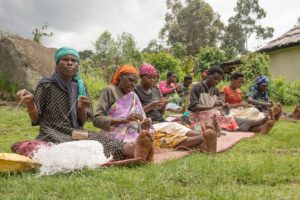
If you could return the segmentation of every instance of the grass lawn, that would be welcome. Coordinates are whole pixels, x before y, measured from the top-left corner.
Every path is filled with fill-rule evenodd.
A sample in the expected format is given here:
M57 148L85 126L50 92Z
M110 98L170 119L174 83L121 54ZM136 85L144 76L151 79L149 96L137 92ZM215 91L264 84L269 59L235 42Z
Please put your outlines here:
M300 123L279 121L268 136L258 136L252 139L242 141L227 152L215 155L196 154L185 158L158 165L150 165L128 168L120 168L114 167L105 169L87 170L45 177L36 177L34 173L12 174L0 174L0 199L129 199L256 199L300 199ZM19 140L32 139L37 135L38 129L31 126L26 111L8 107L0 107L0 152L10 152L10 145ZM90 122L87 127L92 128Z

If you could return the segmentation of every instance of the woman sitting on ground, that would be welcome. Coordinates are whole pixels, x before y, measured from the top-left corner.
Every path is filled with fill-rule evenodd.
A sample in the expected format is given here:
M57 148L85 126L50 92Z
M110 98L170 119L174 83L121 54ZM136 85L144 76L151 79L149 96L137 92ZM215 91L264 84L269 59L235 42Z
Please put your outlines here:
M54 74L42 78L38 85L34 95L24 89L17 93L17 99L27 105L28 113L33 125L39 125L40 127L39 135L37 137L37 141L23 142L16 143L12 148L14 152L18 153L27 152L29 147L32 149L32 144L38 145L41 143L60 143L72 141L74 138L74 132L83 132L87 133L85 139L99 141L103 146L104 150L104 154L108 157L112 155L114 160L120 160L125 158L123 157L135 157L131 146L124 145L117 140L102 134L84 131L83 126L86 120L93 118L92 101L89 97L87 88L84 85L79 75L78 68L80 60L78 52L75 49L64 47L57 50L55 54L56 68Z
M156 147L165 148L176 148L180 147L191 148L200 148L205 151L214 152L216 151L216 135L215 131L208 126L209 130L204 130L203 134L192 130L176 122L167 122L163 119L164 109L166 102L162 96L160 92L155 86L155 79L158 74L156 69L153 65L145 63L141 65L139 72L140 76L140 84L136 86L135 91L139 98L147 116L152 119L153 125L155 132L154 136L155 140L154 142Z
M251 131L253 127L257 127L264 123L269 119L266 117L260 121L245 119L235 118L222 112L228 105L225 105L219 92L216 86L222 78L224 72L218 67L213 67L208 70L208 75L206 79L194 85L192 89L189 108L193 113L190 114L190 120L196 125L202 121L212 121L214 115L216 115L219 120L220 126L223 129L233 131ZM255 129L255 132L266 133L271 129L261 128L259 129Z
M150 119L146 118L143 108L137 95L133 91L138 78L138 72L132 65L124 65L117 70L113 77L112 85L105 88L102 92L99 99L98 104L93 121L94 126L106 131L111 137L128 146L131 146L131 153L133 153L135 148L141 149L142 156L146 161L151 161L153 154L153 142L152 137L149 131L145 131L141 134L141 129L149 129L150 125ZM142 141L146 145L141 148L136 145L138 141Z
M174 72L171 71L167 73L167 80L162 81L159 83L159 87L164 97L168 97L168 103L166 106L166 110L170 111L171 112L180 113L182 112L182 108L180 104L181 100L181 99L176 92L181 86L179 85L181 84L176 84L177 78L177 74Z
M167 75L167 80L161 81L159 84L160 89L163 95L164 96L168 96L176 93L176 91L180 86L181 85L176 85L177 75L175 72L168 72Z
M241 73L235 72L231 75L231 82L229 86L225 86L222 91L223 96L224 98L224 102L227 103L230 109L230 114L235 117L240 118L254 120L260 120L265 118L265 115L257 109L254 106L243 101L243 97L242 92L240 88L244 82L244 77Z
M255 85L251 87L251 88L248 94L248 103L253 105L259 110L262 112L268 112L268 109L272 107L273 105L269 98L268 88L269 80L266 76L263 75L256 78Z

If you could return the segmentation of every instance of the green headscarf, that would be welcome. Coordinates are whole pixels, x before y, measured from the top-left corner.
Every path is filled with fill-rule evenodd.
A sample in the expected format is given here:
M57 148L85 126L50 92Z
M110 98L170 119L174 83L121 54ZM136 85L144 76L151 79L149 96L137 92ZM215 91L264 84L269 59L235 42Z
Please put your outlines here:
M57 65L61 58L67 55L71 55L77 58L78 63L80 63L80 57L78 51L72 48L68 47L63 47L59 49L55 52L55 61ZM79 71L71 78L76 81L78 86L78 96L86 96L86 91L85 89L83 80L81 79Z
M79 64L80 60L80 57L78 51L72 48L68 47L63 47L59 49L55 52L55 61L57 65L58 63L63 56L70 55L75 56Z

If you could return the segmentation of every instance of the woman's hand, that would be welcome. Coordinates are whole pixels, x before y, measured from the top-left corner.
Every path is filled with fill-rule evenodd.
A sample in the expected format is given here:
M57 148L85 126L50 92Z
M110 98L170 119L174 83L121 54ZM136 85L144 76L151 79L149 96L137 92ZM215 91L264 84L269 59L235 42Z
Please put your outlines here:
M77 105L78 109L80 109L89 108L91 104L91 102L89 98L85 96L80 96L78 100L78 104Z
M151 118L145 118L141 123L141 129L149 130L151 128L152 122Z
M217 100L214 105L213 107L217 107L225 105L224 104L222 100Z
M27 105L27 110L32 122L38 122L39 118L38 111L34 101L34 95L32 93L25 89L21 89L23 90L18 91L16 95L17 97L17 101L24 103Z
M152 110L157 109L161 109L165 104L165 102L161 100L157 101L155 101L151 103L151 106Z
M247 102L243 102L241 103L242 107L246 108L255 107L251 104L248 104Z
M23 90L18 91L16 95L17 95L17 98L16 98L18 102L20 102L24 103L29 104L34 102L34 97L32 93L25 89L21 89Z
M131 121L142 121L143 119L142 115L137 113L132 113L125 119L125 123L126 121L127 123Z

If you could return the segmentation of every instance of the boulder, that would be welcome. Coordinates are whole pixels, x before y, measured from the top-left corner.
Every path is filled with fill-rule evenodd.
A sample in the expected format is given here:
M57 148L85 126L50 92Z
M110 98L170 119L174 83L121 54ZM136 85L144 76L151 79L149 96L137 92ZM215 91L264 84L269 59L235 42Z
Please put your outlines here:
M42 76L50 74L55 68L54 54L56 50L55 48L47 48L32 41L27 39L24 39L18 36L13 36L9 35L4 37L0 40L0 78L2 80L16 85L20 88L24 88L29 90L34 91L38 82Z

